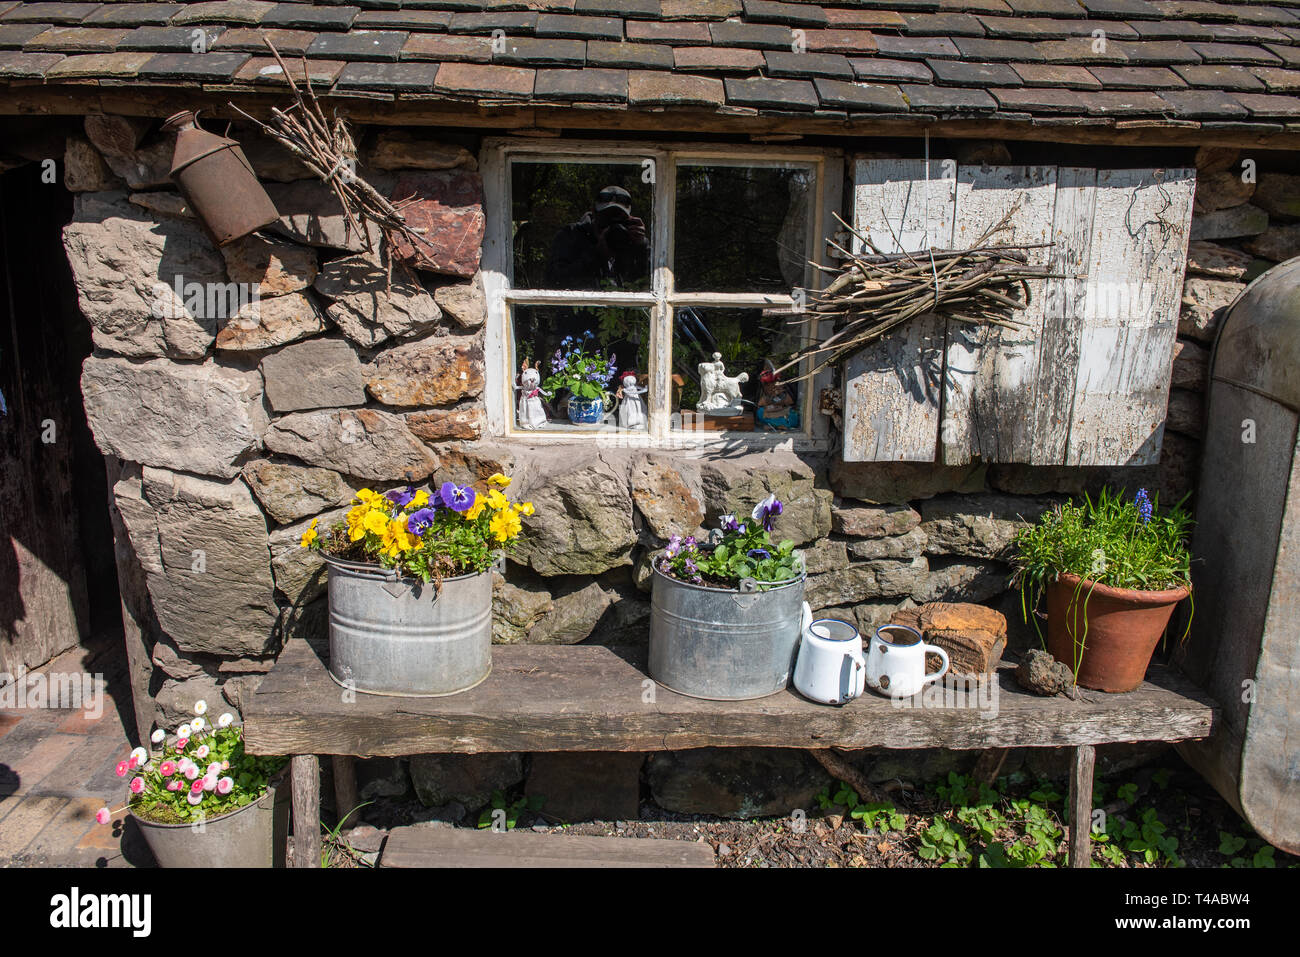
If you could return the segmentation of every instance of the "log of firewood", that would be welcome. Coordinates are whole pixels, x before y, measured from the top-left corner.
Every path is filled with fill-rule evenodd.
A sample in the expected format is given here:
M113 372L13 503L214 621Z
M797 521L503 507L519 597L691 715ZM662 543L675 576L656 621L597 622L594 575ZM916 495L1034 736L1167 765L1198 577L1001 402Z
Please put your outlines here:
M909 626L920 632L926 642L939 646L949 655L952 674L978 675L992 672L1001 658L1006 645L1007 621L1001 613L985 606L968 603L931 602L911 609L901 609L893 614L890 623Z

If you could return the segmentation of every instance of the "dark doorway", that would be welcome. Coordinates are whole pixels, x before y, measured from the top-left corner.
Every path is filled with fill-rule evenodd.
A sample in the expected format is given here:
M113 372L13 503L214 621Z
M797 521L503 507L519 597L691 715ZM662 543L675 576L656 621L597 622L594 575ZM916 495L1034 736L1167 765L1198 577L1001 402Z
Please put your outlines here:
M0 413L0 675L40 665L62 651L121 632L121 613L108 508L105 464L87 428L79 383L81 365L92 349L90 329L79 311L73 277L62 246L61 229L71 219L74 199L62 184L62 169L56 177L39 163L30 163L0 175L0 389L5 407Z

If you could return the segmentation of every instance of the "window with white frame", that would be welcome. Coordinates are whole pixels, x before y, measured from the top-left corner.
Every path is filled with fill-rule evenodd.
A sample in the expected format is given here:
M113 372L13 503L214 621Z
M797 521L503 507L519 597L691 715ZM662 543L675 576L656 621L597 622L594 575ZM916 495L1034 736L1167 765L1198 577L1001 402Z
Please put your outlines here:
M801 314L809 290L817 288L828 216L839 204L841 158L823 151L725 147L581 144L494 140L483 151L489 215L483 267L489 305L487 347L489 428L494 434L567 439L612 433L644 442L818 442L824 430L811 405L813 382L798 379L800 366L778 371L793 353L818 333Z

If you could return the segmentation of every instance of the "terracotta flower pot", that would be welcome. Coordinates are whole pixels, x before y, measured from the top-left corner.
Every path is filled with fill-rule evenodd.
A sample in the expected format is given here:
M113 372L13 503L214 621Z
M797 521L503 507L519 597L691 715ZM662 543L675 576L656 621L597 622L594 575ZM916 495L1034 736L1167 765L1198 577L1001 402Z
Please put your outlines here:
M1156 591L1124 589L1085 581L1074 575L1063 574L1047 586L1048 629L1047 646L1050 653L1077 673L1077 683L1086 688L1108 692L1127 692L1136 689L1142 682L1149 662L1178 602L1190 594L1185 587ZM1076 639L1083 646L1077 658Z

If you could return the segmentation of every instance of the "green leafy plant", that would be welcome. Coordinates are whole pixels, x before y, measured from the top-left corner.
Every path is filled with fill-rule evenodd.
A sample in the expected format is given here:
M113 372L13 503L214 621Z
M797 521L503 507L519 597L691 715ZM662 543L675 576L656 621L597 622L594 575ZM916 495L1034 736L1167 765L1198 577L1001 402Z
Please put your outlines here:
M362 862L361 856L344 837L339 836L344 824L351 816L362 808L375 802L369 801L356 806L342 816L333 829L326 827L321 852L321 868L330 867L332 853L337 852L349 858L355 862Z
M795 543L789 539L774 544L771 535L775 517L781 514L784 505L774 495L770 495L754 508L749 523L740 523L734 514L721 516L720 527L706 544L701 544L693 537L672 536L660 562L660 571L681 581L717 587L735 588L744 580L751 579L760 586L778 584L796 579L803 570L802 557L795 551Z
M581 338L570 336L565 338L550 360L551 373L542 385L549 393L563 388L579 399L592 400L601 398L617 373L616 358L613 354L603 356L594 342L594 334L588 329Z
M1086 495L1082 503L1070 502L1044 513L1036 523L1019 531L1012 542L1013 585L1019 588L1024 619L1032 621L1041 641L1038 608L1048 584L1066 573L1079 577L1071 601L1071 610L1082 602L1085 633L1072 636L1078 649L1086 643L1087 603L1095 584L1125 589L1157 591L1181 586L1191 590L1189 538L1192 520L1181 502L1162 512L1157 501L1141 488L1131 500L1107 488L1094 500ZM1181 639L1185 639L1190 627L1190 618Z
M480 830L494 826L496 812L504 812L504 822L507 830L513 830L517 825L519 817L524 811L538 812L544 804L544 797L539 795L522 796L513 801L509 800L501 790L493 790L489 804L480 814L477 825Z

